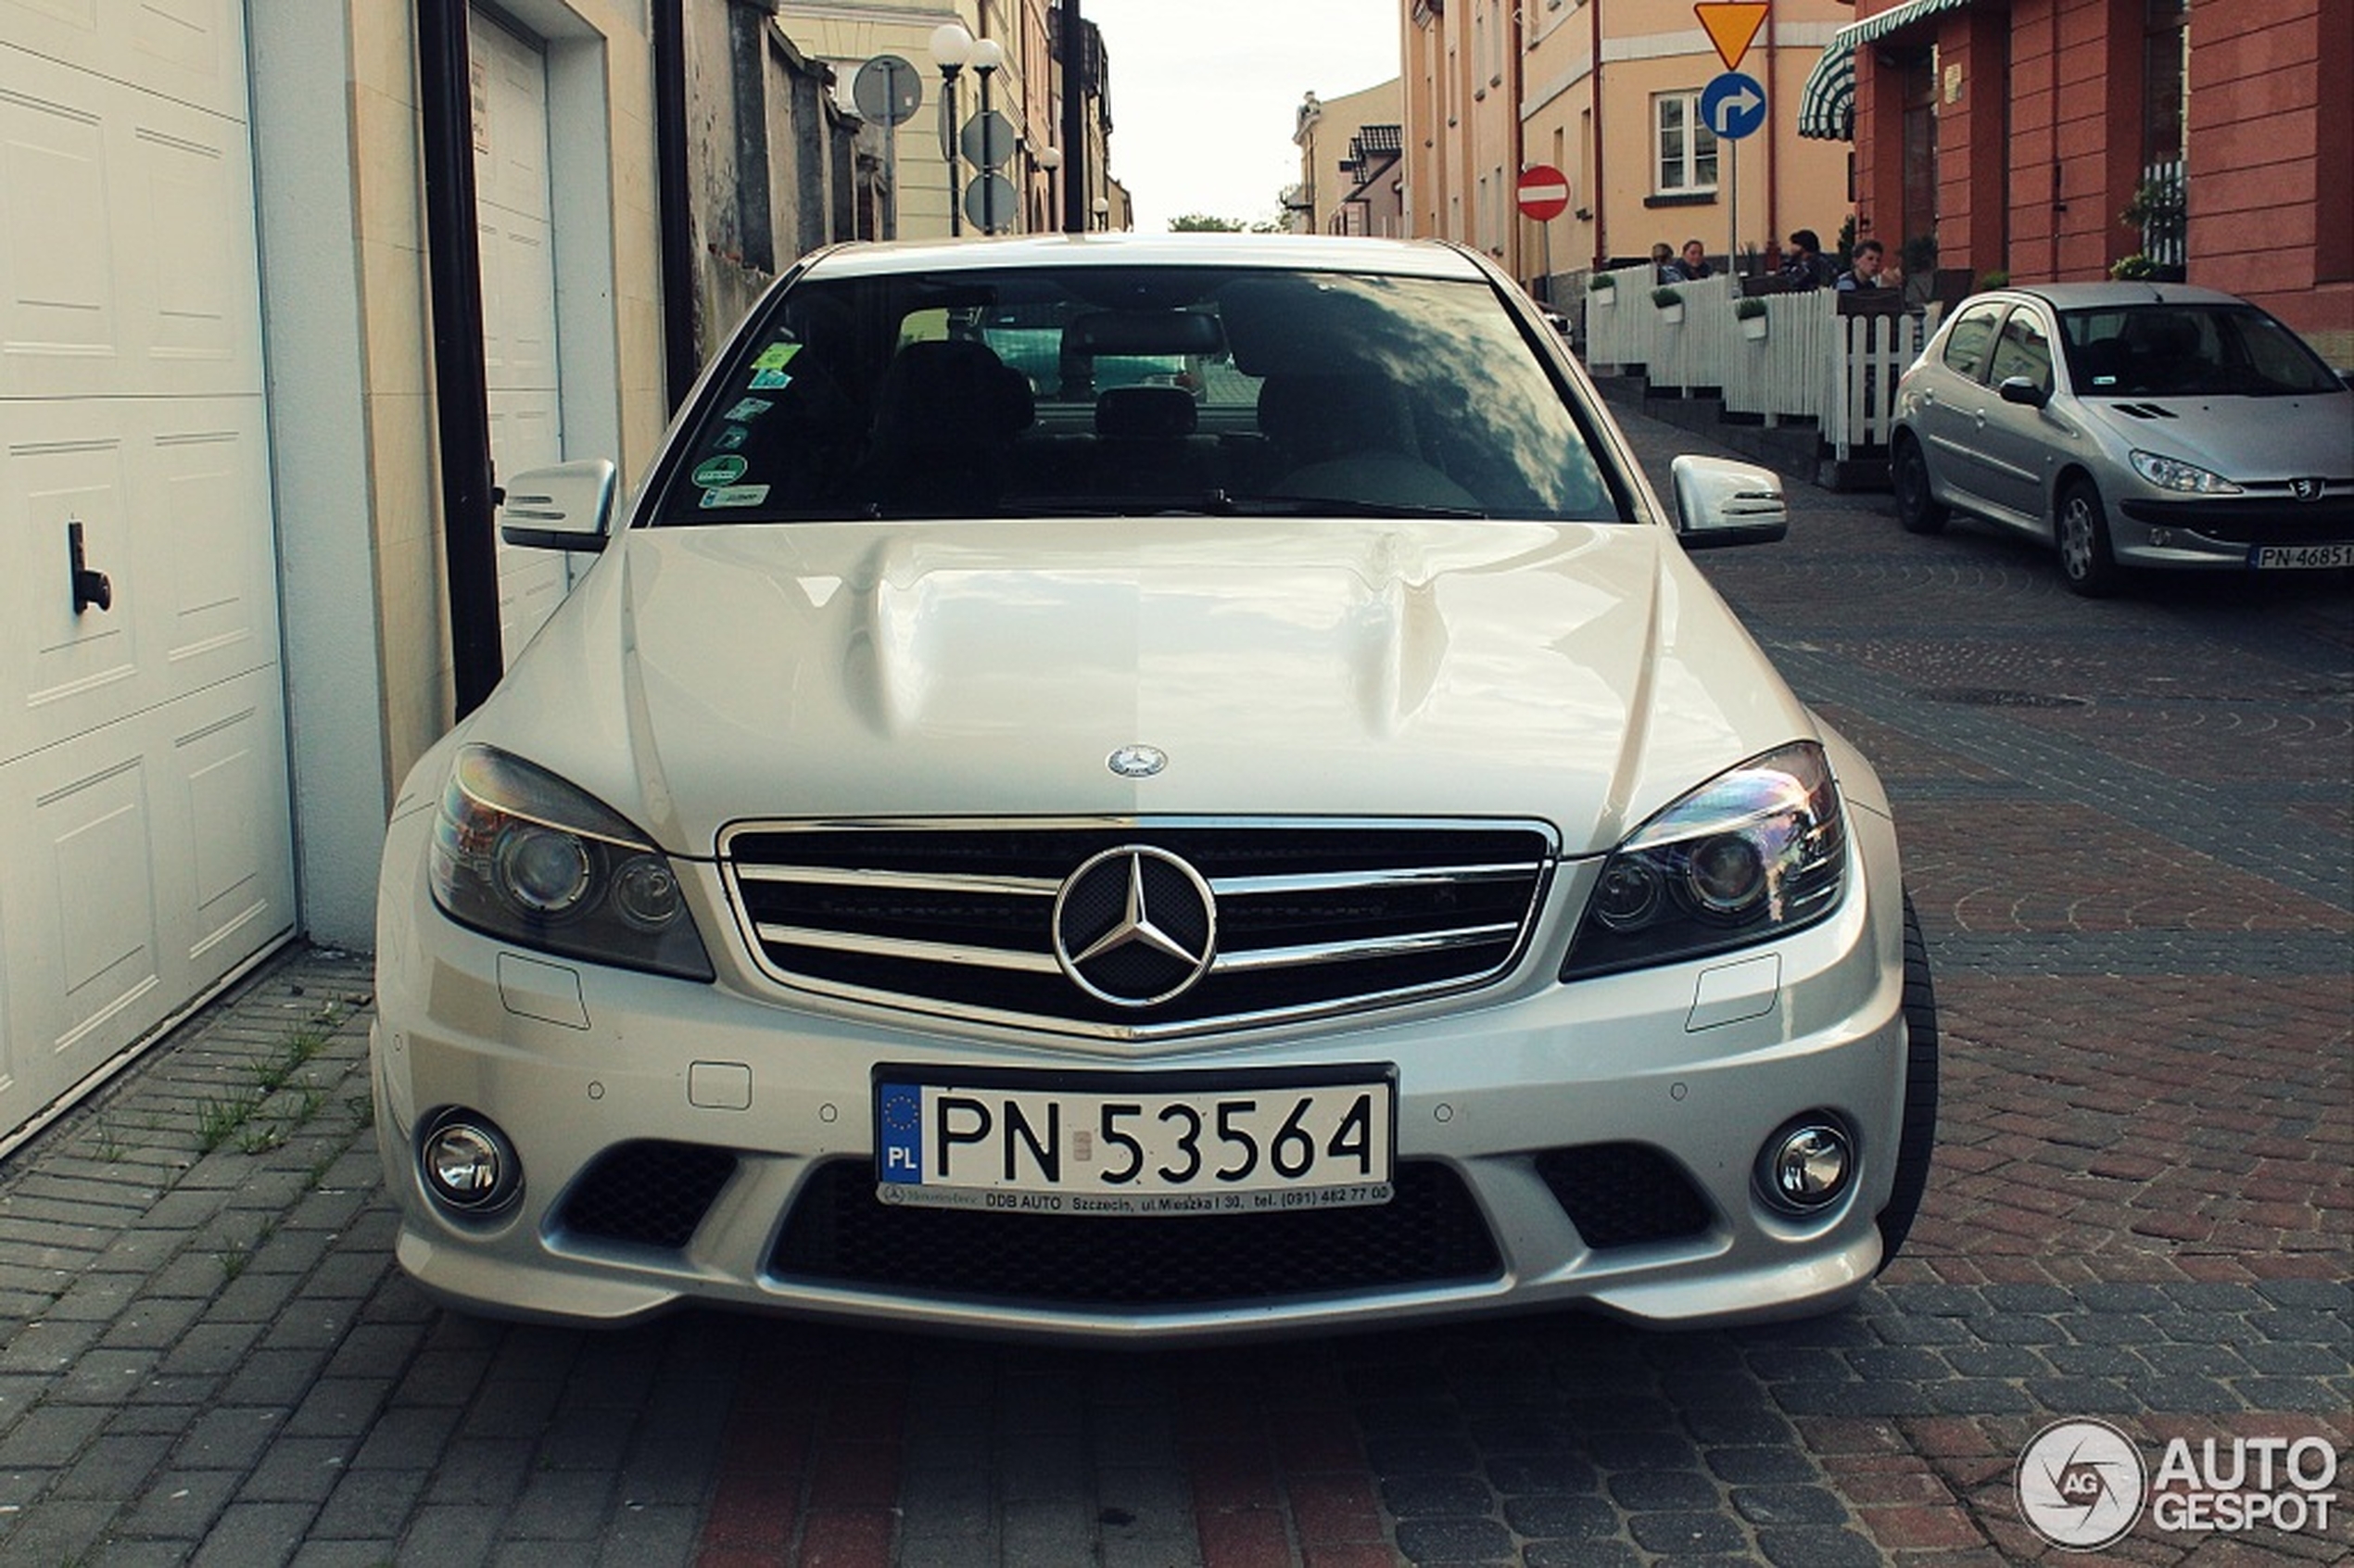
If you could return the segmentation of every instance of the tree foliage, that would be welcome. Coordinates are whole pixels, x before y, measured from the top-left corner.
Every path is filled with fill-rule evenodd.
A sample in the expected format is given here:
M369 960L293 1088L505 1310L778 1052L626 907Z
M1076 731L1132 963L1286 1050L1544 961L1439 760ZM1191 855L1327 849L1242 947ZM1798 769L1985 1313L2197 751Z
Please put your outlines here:
M1242 221L1201 213L1187 213L1172 219L1168 225L1171 233L1243 233L1247 226Z

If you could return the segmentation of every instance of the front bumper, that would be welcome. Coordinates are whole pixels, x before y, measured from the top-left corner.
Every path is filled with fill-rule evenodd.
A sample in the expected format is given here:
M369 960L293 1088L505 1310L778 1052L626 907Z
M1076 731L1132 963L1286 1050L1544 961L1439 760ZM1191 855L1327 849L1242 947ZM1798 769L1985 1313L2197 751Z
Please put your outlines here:
M373 1065L380 1148L401 1217L399 1261L431 1294L452 1304L507 1316L625 1324L690 1301L985 1334L1157 1343L1360 1326L1500 1309L1583 1306L1649 1322L1696 1325L1793 1316L1834 1308L1862 1289L1882 1260L1874 1218L1890 1193L1904 1087L1901 899L1890 824L1851 804L1849 891L1827 921L1762 949L1563 985L1552 975L1595 867L1563 867L1530 955L1512 980L1471 996L1321 1024L1138 1047L957 1029L845 1005L794 1001L715 952L720 981L695 985L529 954L452 925L434 908L421 875L429 812L394 822L384 902ZM1293 1288L1140 1300L891 1280L807 1265L812 1194L862 1184L874 1150L871 1071L881 1061L957 1069L1225 1073L1373 1063L1396 1069L1398 1159L1456 1187L1492 1244L1481 1267ZM1551 1177L1560 1151L1631 1146L1649 1151L1696 1197L1695 1221L1677 1233L1587 1238ZM425 1119L452 1106L487 1115L511 1140L524 1171L520 1198L488 1220L449 1216L424 1195L415 1144ZM715 1152L715 1177L671 1233L616 1236L579 1225L575 1199L619 1160L648 1147ZM1759 1147L1794 1116L1824 1110L1852 1130L1859 1168L1837 1204L1800 1220L1774 1211L1753 1191ZM947 1223L1020 1228L1042 1217L982 1212ZM983 1256L1038 1232L962 1234ZM1055 1216L1064 1227L1191 1222Z
M2266 562L2354 564L2354 485L2334 481L2323 494L2303 502L2283 494L2261 494L2240 498L2125 497L2119 504L2120 518L2112 528L2112 550L2119 562L2139 566L2249 567L2257 563L2259 550L2272 551Z

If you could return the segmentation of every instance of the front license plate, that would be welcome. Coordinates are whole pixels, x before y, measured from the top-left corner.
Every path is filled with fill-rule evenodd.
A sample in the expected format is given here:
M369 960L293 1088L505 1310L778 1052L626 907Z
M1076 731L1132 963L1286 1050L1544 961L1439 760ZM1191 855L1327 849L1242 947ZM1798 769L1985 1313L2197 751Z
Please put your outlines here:
M2251 547L2248 564L2254 570L2325 569L2354 566L2354 543L2335 543L2329 545L2273 547Z
M1344 1078L1163 1076L1134 1085L1005 1073L934 1081L879 1072L875 1091L878 1195L884 1203L1066 1214L1133 1215L1215 1214L1381 1204L1392 1198L1395 1093L1388 1069L1365 1067Z

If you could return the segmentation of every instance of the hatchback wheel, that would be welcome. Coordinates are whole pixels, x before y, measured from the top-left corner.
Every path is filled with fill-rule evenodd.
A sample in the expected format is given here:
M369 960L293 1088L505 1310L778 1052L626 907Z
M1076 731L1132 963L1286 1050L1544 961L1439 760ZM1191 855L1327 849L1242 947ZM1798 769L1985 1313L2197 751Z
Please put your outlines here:
M2115 561L2105 510L2097 490L2090 482L2082 478L2070 481L2060 493L2056 531L2061 571L2069 588L2082 596L2096 598L2114 592L2121 574Z
M1917 440L1907 437L1899 439L1892 456L1892 477L1900 525L1907 532L1930 536L1943 530L1950 516L1949 509L1933 499L1926 460Z

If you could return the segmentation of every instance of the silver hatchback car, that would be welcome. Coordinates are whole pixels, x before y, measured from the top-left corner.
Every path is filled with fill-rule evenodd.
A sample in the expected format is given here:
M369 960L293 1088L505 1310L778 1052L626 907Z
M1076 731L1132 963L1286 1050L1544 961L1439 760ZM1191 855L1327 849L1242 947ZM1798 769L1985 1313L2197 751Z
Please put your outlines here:
M2282 571L2354 566L2354 391L2289 329L2253 304L2223 292L2175 285L2116 283L2016 287L1970 297L1942 326L1899 386L1890 454L1899 520L1911 532L1934 533L1958 509L2053 543L2067 584L2088 597L2113 591L2124 567Z
M487 702L420 761L399 794L383 859L373 1083L402 1266L438 1298L497 1313L621 1323L688 1300L958 1330L1136 1342L1328 1329L1482 1310L1579 1305L1679 1325L1825 1311L1854 1296L1896 1251L1921 1200L1936 1119L1936 1012L1884 790L1866 759L1792 696L1687 554L1780 537L1787 521L1774 475L1730 462L1680 459L1670 517L1555 331L1485 259L1452 247L1308 237L1095 236L829 249L793 268L716 359L626 512L601 462L509 478L508 537L594 560Z

